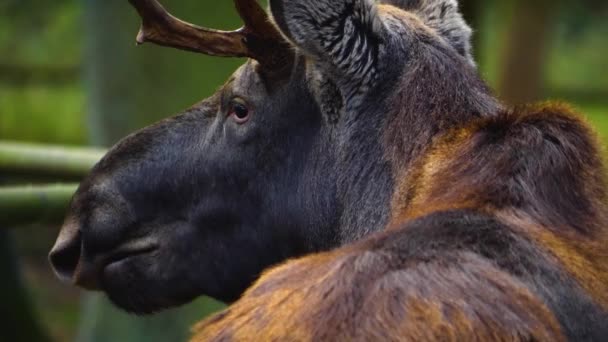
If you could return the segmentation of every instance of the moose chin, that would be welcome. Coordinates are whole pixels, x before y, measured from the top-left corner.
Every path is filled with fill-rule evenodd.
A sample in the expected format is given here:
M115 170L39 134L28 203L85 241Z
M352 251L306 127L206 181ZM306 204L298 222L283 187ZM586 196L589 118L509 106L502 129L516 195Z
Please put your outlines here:
M257 341L420 340L604 340L608 334L608 216L605 171L593 131L567 105L550 103L510 108L500 102L480 77L471 55L471 30L462 17L456 0L270 0L270 15L253 0L234 0L245 27L229 33L191 25L172 16L155 0L129 0L144 21L136 40L222 57L249 57L216 94L180 114L144 129L122 140L96 165L77 191L50 259L58 277L87 289L104 291L116 305L132 313L151 313L183 304L203 294L232 304L229 308L197 325L193 341L253 340Z

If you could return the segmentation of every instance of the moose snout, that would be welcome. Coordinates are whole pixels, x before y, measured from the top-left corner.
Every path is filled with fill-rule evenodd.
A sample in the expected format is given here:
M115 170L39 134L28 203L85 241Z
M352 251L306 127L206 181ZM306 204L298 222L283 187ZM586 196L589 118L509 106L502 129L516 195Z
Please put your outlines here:
M87 186L79 189L71 204L70 210L54 246L49 254L49 261L56 274L61 280L81 287L88 290L103 290L102 284L107 275L106 269L111 265L117 265L111 269L120 268L120 264L127 263L150 254L159 248L155 235L137 230L135 223L137 219L129 203L116 188L102 183L93 183L93 186Z
M49 255L50 262L57 276L62 280L82 287L86 289L93 290L99 289L98 279L99 267L96 263L88 260L84 256L83 250L82 235L76 220L73 218L68 218L65 223L56 242Z
M56 242L49 255L49 261L57 276L62 280L89 290L100 290L99 278L103 269L103 263L108 253L112 252L121 242L121 234L129 212L128 206L115 190L106 186L103 191L97 191L85 188L79 190L72 201L70 210L57 238Z

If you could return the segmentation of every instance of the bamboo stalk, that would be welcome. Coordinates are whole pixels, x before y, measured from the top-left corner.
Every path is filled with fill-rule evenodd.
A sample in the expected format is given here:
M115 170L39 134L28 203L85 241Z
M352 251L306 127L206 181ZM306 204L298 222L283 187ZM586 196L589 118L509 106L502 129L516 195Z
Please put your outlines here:
M56 184L54 185L28 186L0 187L0 227L5 228L9 228L31 223L43 222L46 223L57 223L62 221L70 201L78 186L77 184Z
M103 149L66 147L29 144L10 142L0 142L0 173L26 174L80 178L87 174L93 165L102 158L105 153Z

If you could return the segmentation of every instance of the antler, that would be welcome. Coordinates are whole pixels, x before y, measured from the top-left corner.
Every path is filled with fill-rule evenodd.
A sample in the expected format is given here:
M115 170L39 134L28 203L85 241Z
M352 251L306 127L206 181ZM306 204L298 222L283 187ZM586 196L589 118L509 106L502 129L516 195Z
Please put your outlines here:
M288 49L286 43L276 28L271 24L266 13L255 0L235 0L235 6L245 25L236 31L221 31L197 26L183 21L169 14L157 0L128 0L138 12L143 22L137 37L137 44L148 42L214 56L229 57L247 57L255 59L263 65L268 66L278 65L286 59Z

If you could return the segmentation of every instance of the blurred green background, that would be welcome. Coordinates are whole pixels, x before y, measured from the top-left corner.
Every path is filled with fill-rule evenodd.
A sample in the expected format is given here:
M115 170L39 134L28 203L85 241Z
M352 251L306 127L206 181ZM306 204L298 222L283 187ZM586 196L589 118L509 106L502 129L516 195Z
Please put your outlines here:
M204 98L217 89L242 60L213 58L149 45L135 48L134 40L140 21L126 0L53 0L0 0L0 140L107 147L130 132L179 111ZM571 103L588 117L605 142L608 137L608 27L608 6L605 1L493 0L461 0L466 17L474 27L476 56L481 72L505 103L519 103L550 99L560 99ZM56 281L45 260L58 231L58 224L40 223L36 212L31 212L31 221L38 223L0 226L0 269L7 275L0 284L0 341L170 341L187 339L190 325L221 305L203 298L188 306L153 317L131 317L112 308L103 296L82 293ZM214 28L231 29L241 25L230 1L164 0L166 7L182 19ZM46 183L63 179L4 172L0 171L0 186L29 183Z

